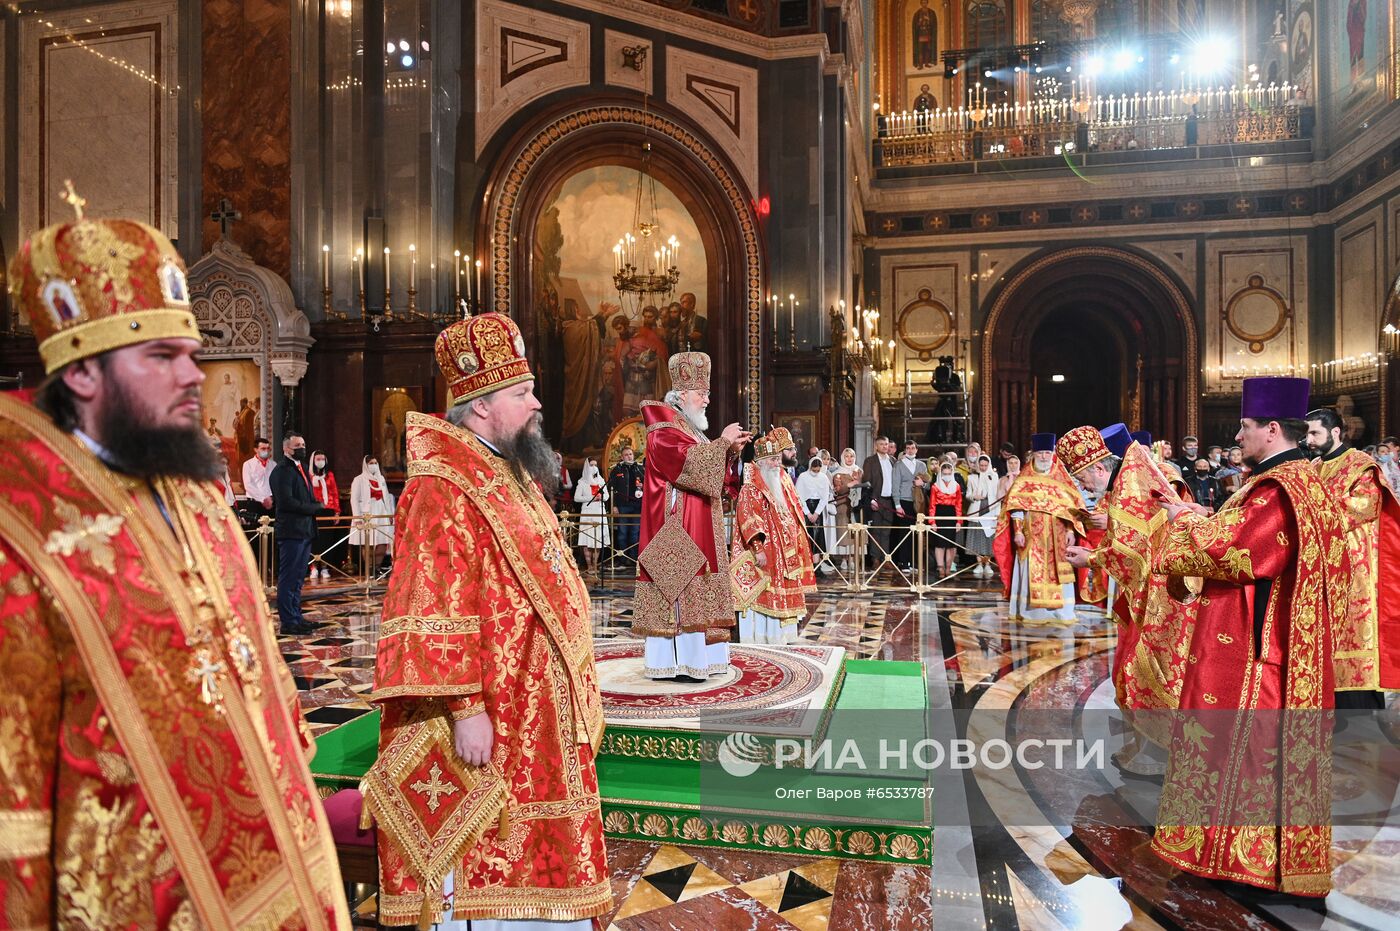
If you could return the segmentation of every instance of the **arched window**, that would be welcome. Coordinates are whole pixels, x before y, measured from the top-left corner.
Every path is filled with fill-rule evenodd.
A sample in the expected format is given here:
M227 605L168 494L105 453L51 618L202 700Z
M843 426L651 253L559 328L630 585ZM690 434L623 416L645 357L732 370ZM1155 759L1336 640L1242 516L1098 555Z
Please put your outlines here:
M990 47L1008 44L1009 35L1005 0L968 0L965 10L965 45L970 48Z
M1049 0L1032 0L1030 7L1031 19L1031 41L1044 42L1052 46L1070 40L1074 37L1072 25L1061 17L1059 11L1060 3L1053 3Z

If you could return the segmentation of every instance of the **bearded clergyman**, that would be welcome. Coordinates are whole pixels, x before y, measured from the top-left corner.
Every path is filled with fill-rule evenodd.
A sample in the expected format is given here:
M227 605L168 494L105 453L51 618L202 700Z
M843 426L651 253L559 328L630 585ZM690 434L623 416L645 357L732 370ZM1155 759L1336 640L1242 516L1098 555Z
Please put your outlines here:
M644 402L642 412L647 431L643 502L633 630L645 636L645 675L652 679L704 680L729 669L728 638L735 623L721 501L726 494L738 494L738 455L752 435L734 422L713 442L706 437L712 360L705 353L685 352L670 356L669 369L672 385L663 402Z
M555 458L541 431L540 407L520 332L510 317L491 312L455 323L438 336L435 355L449 385L446 419L415 413L407 415L408 478L397 516L396 559L384 603L372 699L383 708L378 758L364 782L367 809L379 823L380 923L438 923L444 929L528 919L562 931L591 928L594 917L610 912L612 898L594 761L604 728L593 655L589 595L548 502L560 478Z

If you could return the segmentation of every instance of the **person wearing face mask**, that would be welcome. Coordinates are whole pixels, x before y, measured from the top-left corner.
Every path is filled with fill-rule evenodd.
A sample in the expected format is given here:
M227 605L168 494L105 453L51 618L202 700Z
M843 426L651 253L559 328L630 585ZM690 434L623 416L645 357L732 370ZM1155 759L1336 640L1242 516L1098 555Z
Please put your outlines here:
M1196 461L1199 457L1199 443L1197 437L1188 435L1182 438L1180 455L1172 460L1184 477L1190 476L1194 470ZM1166 454L1170 457L1170 453Z
M1199 458L1193 465L1193 469L1186 481L1193 500L1207 508L1212 513L1220 506L1223 496L1219 482L1212 474L1208 460Z
M395 499L381 473L377 459L368 456L363 459L363 472L352 481L351 494L352 515L360 520L353 522L349 540L350 545L364 547L365 564L378 567L379 572L387 570L391 562L394 530L391 518L395 511Z
M1382 473L1396 494L1400 494L1400 442L1396 437L1390 436L1382 439L1377 447L1376 460L1380 464Z
M272 474L271 480L278 559L277 605L282 635L297 635L309 633L315 628L304 619L301 604L302 589L316 533L316 516L326 510L314 496L307 468L308 453L305 438L292 430L283 436L284 457Z
M332 524L318 521L318 531L314 552L321 554L312 560L308 578L329 580L331 566L340 566L343 556L339 542L341 530ZM337 518L340 513L339 493L334 474L329 468L327 454L318 450L312 453L310 473L313 494L319 504Z
M956 550L955 538L961 523L964 489L955 477L954 465L945 461L939 468L937 479L929 490L927 515L931 518L934 530L930 543L934 554L937 575L940 579L948 575Z
M579 507L578 546L583 549L585 560L585 580L599 581L599 559L601 551L607 544L609 537L607 514L610 491L593 458L587 457L584 462L581 474L572 495L574 501Z
M803 507L803 517L810 544L812 556L817 571L824 575L832 573L834 569L828 559L829 540L825 527L833 527L834 514L829 515L828 510L832 503L832 490L829 478L824 471L820 455L810 457L807 470L799 475L795 484L798 497Z
M271 445L266 437L257 437L254 446L254 455L244 462L241 467L244 490L246 498L242 507L254 517L271 516L273 503L270 482L271 473L276 466L271 457Z

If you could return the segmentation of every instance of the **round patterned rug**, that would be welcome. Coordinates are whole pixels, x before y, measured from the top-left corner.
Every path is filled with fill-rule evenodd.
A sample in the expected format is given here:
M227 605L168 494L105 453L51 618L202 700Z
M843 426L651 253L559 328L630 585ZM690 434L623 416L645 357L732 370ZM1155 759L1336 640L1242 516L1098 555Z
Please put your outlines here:
M830 648L806 646L770 648L731 644L729 671L703 682L685 683L672 680L648 680L643 674L643 645L641 641L595 642L595 657L605 716L611 721L622 719L690 719L702 710L742 711L791 705L812 697L825 683L824 667L834 651Z

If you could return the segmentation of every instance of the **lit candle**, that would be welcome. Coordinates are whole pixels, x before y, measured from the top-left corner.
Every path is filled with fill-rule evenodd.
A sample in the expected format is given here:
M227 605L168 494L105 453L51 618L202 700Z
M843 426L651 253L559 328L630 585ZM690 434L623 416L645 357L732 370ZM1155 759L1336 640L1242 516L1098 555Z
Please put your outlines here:
M322 249L323 291L330 291L330 248L328 244L323 244Z
M409 290L416 290L416 277L417 263L416 244L410 244L409 249L410 259Z
M455 309L460 302L461 296L461 254L460 250L454 250L454 274L453 305Z
M482 290L482 282L481 278L483 265L482 259L475 260L476 288L476 300L479 305L484 303L484 296Z
M390 264L391 252L390 247L385 246L383 251L384 253L384 275L385 293L387 296L390 292L391 275L390 270Z
M790 344L795 344L795 314L796 302L795 295L789 294L788 298L789 304L788 308L789 312L789 340Z

